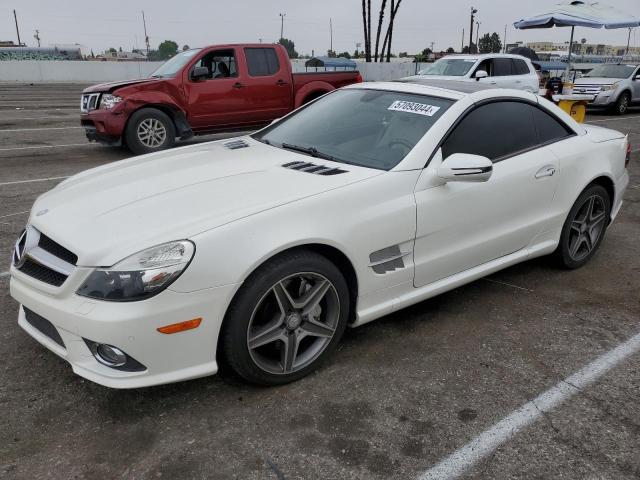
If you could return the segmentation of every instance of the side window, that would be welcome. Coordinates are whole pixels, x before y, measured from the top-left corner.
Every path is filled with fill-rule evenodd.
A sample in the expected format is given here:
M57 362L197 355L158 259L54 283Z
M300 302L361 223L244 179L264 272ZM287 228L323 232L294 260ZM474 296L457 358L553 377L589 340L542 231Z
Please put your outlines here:
M254 77L263 76L268 76L276 74L280 69L278 58L275 49L271 48L245 48L245 54L247 62L249 75Z
M194 67L207 67L210 73L207 79L213 79L237 77L237 64L234 50L219 50L210 52L197 61Z
M508 76L513 75L512 70L512 63L510 58L493 58L493 72L492 76Z
M523 60L517 59L513 59L513 63L514 73L516 75L526 75L530 73L529 67L528 67L527 63Z
M533 123L532 112L536 108L522 102L510 101L504 101L481 105L465 116L448 136L442 146L444 159L455 153L466 153L484 156L495 162L535 146L539 143Z
M573 133L569 128L549 114L538 108L534 108L533 111L534 122L538 135L539 143L544 144L554 142L565 138L572 135Z
M483 70L487 72L488 76L492 76L491 60L489 59L488 59L481 62L476 69L474 73L474 77L479 70Z

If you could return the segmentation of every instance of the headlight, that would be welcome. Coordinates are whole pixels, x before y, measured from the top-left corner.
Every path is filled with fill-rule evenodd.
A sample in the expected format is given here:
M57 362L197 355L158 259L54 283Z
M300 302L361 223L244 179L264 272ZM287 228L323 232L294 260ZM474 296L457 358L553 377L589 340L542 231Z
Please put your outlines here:
M109 94L103 94L101 97L100 104L100 108L106 109L110 109L112 108L123 100L121 97Z
M76 292L79 295L102 300L113 301L133 301L142 300L153 296L161 292L177 279L186 268L194 255L195 247L193 243L185 240L167 243L147 249L126 258L110 268L98 269L91 273L87 279Z
M601 90L602 92L611 91L615 90L618 86L618 83L615 83L611 85L605 85L601 86Z

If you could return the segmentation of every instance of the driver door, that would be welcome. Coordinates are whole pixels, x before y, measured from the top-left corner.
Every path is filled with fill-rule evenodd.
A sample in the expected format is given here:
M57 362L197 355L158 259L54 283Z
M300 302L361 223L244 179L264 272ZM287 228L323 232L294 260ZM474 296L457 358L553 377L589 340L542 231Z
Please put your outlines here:
M633 96L633 101L636 102L640 102L640 67L639 67L634 74L632 78Z
M521 101L502 101L480 105L466 115L449 135L438 152L422 175L433 176L438 165L452 153L466 153L485 156L493 162L492 178L483 183L468 183L461 181L442 182L431 188L418 189L415 194L417 206L417 228L414 253L415 269L415 287L421 287L523 249L529 245L539 233L543 232L548 221L548 213L558 182L559 161L547 142L541 141L534 123L537 117L536 106ZM560 139L570 134L561 124L555 135Z
M199 131L222 128L226 125L235 125L242 122L245 112L250 108L241 88L237 88L240 76L235 49L206 51L188 71L188 77L184 82L189 115L188 120L194 130ZM196 80L191 77L191 73L195 67L207 67L210 73L207 78Z

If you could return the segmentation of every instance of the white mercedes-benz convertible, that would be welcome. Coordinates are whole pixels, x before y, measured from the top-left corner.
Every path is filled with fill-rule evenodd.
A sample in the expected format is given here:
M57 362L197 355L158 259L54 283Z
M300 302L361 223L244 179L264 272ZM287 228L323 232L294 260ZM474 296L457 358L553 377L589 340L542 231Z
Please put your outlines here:
M253 135L195 145L117 162L74 175L37 199L26 227L16 243L11 270L11 294L20 304L18 324L39 342L70 363L75 373L105 386L127 388L163 384L217 373L220 362L248 381L268 386L293 381L310 373L334 352L346 327L363 324L516 263L542 255L555 254L561 266L579 268L593 256L620 207L628 180L629 142L617 131L578 124L548 101L523 91L492 89L471 82L363 83L333 92L301 108Z

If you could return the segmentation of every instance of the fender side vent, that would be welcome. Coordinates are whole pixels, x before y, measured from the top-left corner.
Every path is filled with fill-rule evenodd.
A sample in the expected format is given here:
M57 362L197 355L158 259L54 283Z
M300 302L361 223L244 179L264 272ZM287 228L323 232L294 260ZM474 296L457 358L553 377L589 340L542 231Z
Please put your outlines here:
M394 271L397 269L404 268L405 266L403 258L411 253L409 252L402 253L398 245L394 245L371 253L369 257L370 261L370 267L376 274L383 274Z
M243 140L233 140L235 141L228 142L224 144L225 147L231 150L232 150L249 147L249 144L247 143Z
M339 174L348 172L347 171L339 168L333 167L329 167L315 164L311 162L297 161L293 162L290 162L282 165L283 167L288 169L301 171L303 172L326 176Z

